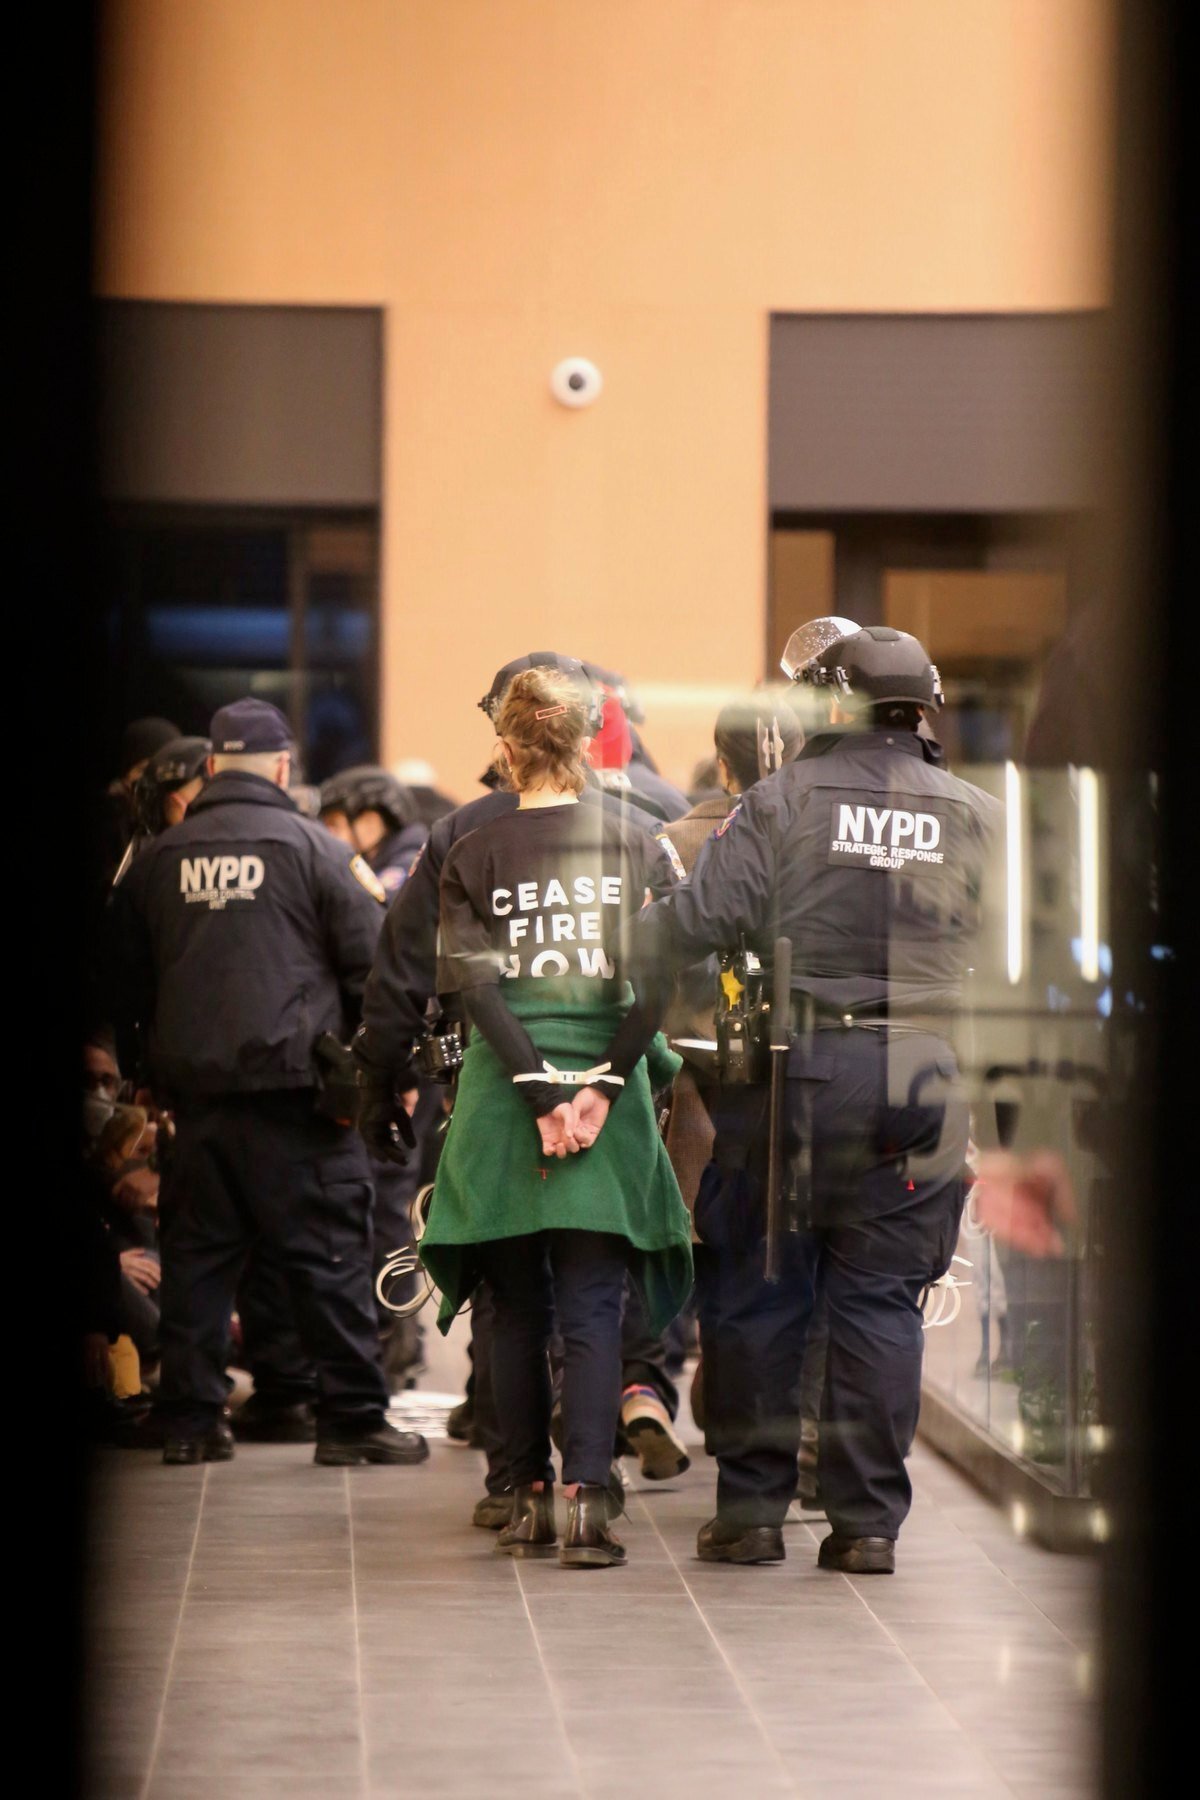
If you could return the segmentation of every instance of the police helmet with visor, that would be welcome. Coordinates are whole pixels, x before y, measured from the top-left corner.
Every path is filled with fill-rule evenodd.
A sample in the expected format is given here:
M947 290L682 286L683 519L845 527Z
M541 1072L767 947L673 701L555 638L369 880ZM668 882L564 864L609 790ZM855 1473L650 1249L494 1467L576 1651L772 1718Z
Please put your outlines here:
M945 702L939 673L921 642L911 634L876 625L859 629L824 646L801 665L797 679L818 688L830 688L838 702L852 710L862 707L904 703L939 709Z
M798 682L802 679L801 673L806 664L833 643L850 636L860 629L856 622L843 616L827 615L810 620L798 627L790 636L780 660L780 667L789 680Z

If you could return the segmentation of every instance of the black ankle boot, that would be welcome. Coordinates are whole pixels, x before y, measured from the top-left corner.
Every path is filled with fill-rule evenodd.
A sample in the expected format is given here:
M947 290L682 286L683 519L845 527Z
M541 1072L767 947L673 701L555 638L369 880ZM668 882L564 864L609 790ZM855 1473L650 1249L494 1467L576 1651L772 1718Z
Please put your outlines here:
M198 1435L180 1436L168 1428L164 1436L163 1461L169 1465L187 1465L210 1461L227 1461L233 1458L235 1451L233 1434L228 1424L222 1419L213 1423L206 1432Z
M511 1520L499 1533L495 1554L522 1557L541 1557L553 1555L557 1543L554 1509L553 1488L549 1486L537 1491L531 1484L516 1487L513 1494Z
M576 1495L568 1499L567 1524L559 1560L563 1567L583 1568L623 1566L626 1558L625 1548L613 1534L608 1523L610 1512L607 1488L596 1485L581 1485Z

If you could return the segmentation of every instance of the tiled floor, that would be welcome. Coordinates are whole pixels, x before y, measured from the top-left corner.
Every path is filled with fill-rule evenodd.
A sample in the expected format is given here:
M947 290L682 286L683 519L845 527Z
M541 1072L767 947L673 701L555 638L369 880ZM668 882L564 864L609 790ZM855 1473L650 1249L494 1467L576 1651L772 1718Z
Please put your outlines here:
M442 1442L419 1469L318 1470L306 1448L242 1447L232 1465L167 1470L151 1452L106 1453L96 1509L92 1689L94 1800L335 1800L350 1797L687 1797L791 1795L833 1800L905 1796L1083 1796L1092 1792L1089 1745L1095 1649L1092 1564L1053 1556L1014 1539L1006 1521L933 1454L918 1448L912 1464L917 1496L893 1578L850 1579L817 1571L814 1551L825 1524L788 1526L786 1565L743 1570L695 1562L694 1532L710 1511L714 1472L701 1451L680 1483L630 1493L626 1570L580 1573L493 1557L493 1537L468 1524L481 1485L478 1455Z

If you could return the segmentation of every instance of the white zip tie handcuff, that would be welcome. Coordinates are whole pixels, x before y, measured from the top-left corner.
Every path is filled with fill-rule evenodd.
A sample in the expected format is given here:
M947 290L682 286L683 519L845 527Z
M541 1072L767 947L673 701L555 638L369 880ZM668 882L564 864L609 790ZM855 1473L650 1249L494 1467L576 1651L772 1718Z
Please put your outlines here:
M955 1321L961 1309L961 1289L974 1283L970 1281L961 1281L956 1278L951 1267L938 1280L927 1284L921 1301L923 1311L930 1307L930 1302L936 1297L936 1302L931 1311L927 1311L922 1325L923 1330L946 1326ZM952 1262L970 1268L975 1266L967 1259L955 1253L952 1257ZM952 1307L947 1315L946 1308L952 1300Z
M539 1072L517 1074L512 1077L514 1083L547 1081L551 1083L572 1086L587 1085L598 1080L620 1087L625 1086L625 1078L611 1072L611 1062L606 1062L586 1070L559 1070L547 1060Z

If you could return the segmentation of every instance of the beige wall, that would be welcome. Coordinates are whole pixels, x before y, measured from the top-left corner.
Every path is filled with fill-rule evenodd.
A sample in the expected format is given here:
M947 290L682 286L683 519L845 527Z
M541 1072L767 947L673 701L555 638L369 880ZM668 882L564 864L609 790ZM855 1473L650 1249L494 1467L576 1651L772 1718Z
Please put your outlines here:
M129 298L379 304L386 309L384 756L425 752L465 797L491 742L474 704L500 660L543 644L592 656L653 685L750 681L762 673L767 555L765 483L767 322L771 310L1005 310L1096 306L1108 296L1105 194L1108 14L1104 0L202 0L110 0L102 145L100 292ZM704 749L712 702L657 710L648 737L678 778ZM549 397L549 368L572 352L597 361L607 386L593 408L568 413Z

